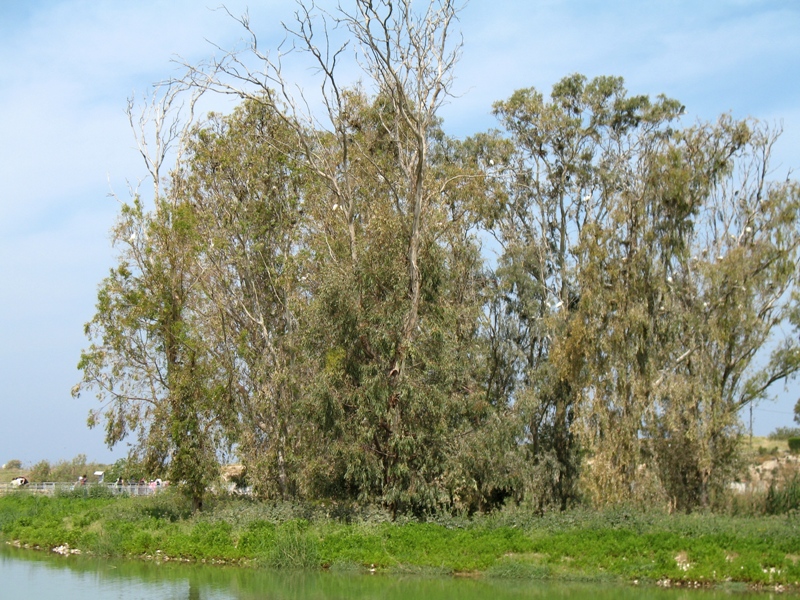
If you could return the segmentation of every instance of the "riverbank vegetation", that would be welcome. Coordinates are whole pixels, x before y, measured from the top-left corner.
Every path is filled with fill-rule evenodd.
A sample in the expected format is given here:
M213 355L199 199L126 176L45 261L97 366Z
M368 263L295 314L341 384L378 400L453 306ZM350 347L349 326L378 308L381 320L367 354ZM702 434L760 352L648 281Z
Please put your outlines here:
M119 261L101 285L74 394L96 393L101 402L89 424L105 427L108 444L132 443L132 460L151 476L172 480L202 509L206 491L218 478L220 459L235 456L256 496L269 500L377 504L394 516L484 512L525 504L540 512L630 504L689 512L719 506L741 469L741 412L800 370L800 292L797 287L800 187L790 175L775 173L769 159L781 130L766 123L723 115L713 122L685 122L685 107L672 98L629 94L621 78L567 75L546 94L528 87L493 105L498 128L458 138L449 133L439 108L452 97L460 48L456 27L459 8L448 0L425 3L352 1L327 14L303 2L288 33L299 53L265 54L247 17L240 22L251 45L186 69L186 75L163 86L138 118L133 102L128 109L153 187L150 195L138 190L124 202L112 234ZM309 58L319 78L319 96L294 95L288 62ZM229 114L196 115L201 94L232 93L241 103ZM342 79L359 68L359 79Z
M107 480L169 479L177 491L146 498L114 497L106 487L88 486L52 497L21 492L0 498L0 534L8 544L110 556L252 564L271 567L474 574L532 579L617 580L700 586L712 582L795 587L800 579L800 485L787 429L749 470L739 413L800 371L800 185L769 163L781 129L752 119L686 123L685 108L677 99L628 93L621 78L567 75L546 94L526 87L493 105L498 128L455 137L440 116L441 105L454 97L458 7L448 0L434 0L412 10L411 2L354 0L327 14L302 1L288 34L297 53L265 54L247 17L239 22L252 44L199 65L185 65L185 76L161 86L139 114L132 101L127 110L153 187L124 200L111 235L119 260L100 285L74 395L97 394L88 425L104 427L108 445L131 444L131 455L106 472ZM318 96L293 96L290 61L309 58L320 83ZM241 101L229 114L198 115L203 94L230 93ZM221 463L239 463L237 484L249 497L219 494ZM35 480L56 478L50 464L39 463ZM58 468L73 479L86 460Z
M103 488L91 487L53 497L19 494L0 497L0 533L4 541L27 547L73 549L99 556L139 558L162 561L181 560L244 564L262 567L468 575L506 578L636 582L666 585L707 585L739 582L747 585L796 587L800 577L800 520L796 509L782 515L667 514L620 508L597 511L577 510L541 515L517 508L469 518L445 515L424 519L394 518L385 509L325 504L271 503L230 497L208 499L204 512L193 511L191 503L176 493L144 498L111 497Z

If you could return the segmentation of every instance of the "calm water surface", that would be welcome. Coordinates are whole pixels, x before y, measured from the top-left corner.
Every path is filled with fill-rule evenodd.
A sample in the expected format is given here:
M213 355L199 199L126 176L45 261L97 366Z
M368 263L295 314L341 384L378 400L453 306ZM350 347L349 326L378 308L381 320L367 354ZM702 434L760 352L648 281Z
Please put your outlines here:
M0 598L52 598L58 600L178 600L337 600L342 599L379 600L515 600L520 599L595 600L735 600L764 599L770 596L745 593L733 594L722 592L666 590L620 586L577 585L453 578L433 578L359 575L318 572L277 572L249 569L167 563L159 564L131 561L108 561L77 557L62 557L42 552L16 549L3 545L0 549Z

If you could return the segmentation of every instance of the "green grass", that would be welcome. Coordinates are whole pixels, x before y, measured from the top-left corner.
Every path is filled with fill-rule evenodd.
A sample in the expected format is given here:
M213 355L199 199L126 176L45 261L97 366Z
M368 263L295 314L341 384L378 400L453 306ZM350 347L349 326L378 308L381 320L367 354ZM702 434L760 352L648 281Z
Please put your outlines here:
M528 551L532 542L524 532L509 528L487 528L476 525L462 529L453 529L431 523L409 523L401 525L388 523L373 525L368 524L350 525L330 525L325 528L320 553L323 562L329 564L339 560L385 568L401 569L406 565L439 569L448 572L484 571L506 553Z
M743 436L742 441L744 447L757 453L760 449L762 454L771 452L777 449L778 452L788 452L788 444L787 440L773 439L763 436L754 436L751 444L751 438L748 436Z
M324 505L268 504L239 499L212 500L207 511L196 515L179 495L164 494L150 498L116 498L69 495L53 498L22 494L0 497L0 534L5 540L48 549L64 543L96 555L251 564L284 569L328 568L339 571L370 570L412 573L472 573L527 580L550 579L585 581L697 581L705 583L739 582L761 585L781 584L795 586L800 579L800 518L794 510L785 516L737 517L709 514L676 515L620 509L603 512L579 510L542 516L518 508L475 518L440 517L437 522L388 522L381 510L349 514L346 519L333 519Z

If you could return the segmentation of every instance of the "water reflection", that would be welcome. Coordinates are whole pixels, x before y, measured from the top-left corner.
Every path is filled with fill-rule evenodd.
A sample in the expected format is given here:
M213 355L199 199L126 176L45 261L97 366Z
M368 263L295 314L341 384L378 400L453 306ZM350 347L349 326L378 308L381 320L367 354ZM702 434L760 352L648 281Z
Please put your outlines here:
M121 600L335 600L343 599L370 600L410 600L420 598L435 600L528 600L545 599L562 600L716 600L732 597L724 592L672 590L626 586L606 586L458 578L437 578L378 576L316 572L279 572L228 567L180 564L172 562L158 564L135 561L105 561L82 557L60 557L41 552L26 551L3 546L0 550L0 576L2 580L3 597L14 598L40 597L64 600L117 598ZM739 600L767 597L743 592L734 596Z

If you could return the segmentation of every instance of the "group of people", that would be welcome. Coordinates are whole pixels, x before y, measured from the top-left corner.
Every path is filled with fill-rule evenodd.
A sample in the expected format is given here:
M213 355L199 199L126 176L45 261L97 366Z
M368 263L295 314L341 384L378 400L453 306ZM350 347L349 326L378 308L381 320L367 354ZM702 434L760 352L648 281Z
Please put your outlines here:
M137 481L135 479L126 481L124 478L120 477L116 480L115 485L119 488L126 486L148 486L153 489L162 487L166 487L169 483L168 481L163 481L159 478L149 481L149 482L142 478ZM29 480L24 476L20 476L11 480L10 485L13 487L23 487L29 485ZM87 475L85 474L79 476L76 483L77 486L86 486L88 481Z

